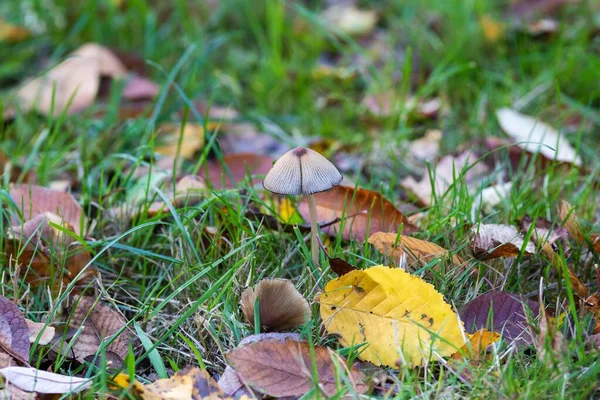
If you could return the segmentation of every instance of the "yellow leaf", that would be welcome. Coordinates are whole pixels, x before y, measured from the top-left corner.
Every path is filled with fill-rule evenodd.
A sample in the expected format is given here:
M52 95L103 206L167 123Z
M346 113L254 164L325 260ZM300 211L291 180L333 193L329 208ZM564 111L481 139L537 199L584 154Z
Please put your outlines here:
M461 360L467 357L473 360L478 360L487 347L499 340L501 336L499 333L487 331L486 329L482 329L472 334L467 334L469 341L459 351L452 355L452 359Z
M499 40L504 34L504 25L500 22L494 19L488 15L484 15L479 19L479 23L483 32L483 34L486 40L493 43Z
M367 342L368 346L361 347L359 358L376 364L398 368L399 364L420 365L426 360L431 360L452 355L465 344L461 325L457 316L432 285L400 269L394 269L383 266L376 266L365 270L356 270L329 282L320 296L320 312L328 333L339 334L342 345L349 346Z
M144 385L134 380L131 384L131 379L128 375L121 373L113 378L113 383L124 389L132 387L134 392L143 400L228 400L232 398L224 394L214 380L207 371L196 368L189 367L180 371L168 379L161 379L148 385ZM246 395L240 399L248 399Z
M400 266L400 260L406 256L407 265L423 266L437 258L448 257L451 255L447 250L441 247L436 244L404 235L399 235L395 233L376 232L369 238L368 242L374 246L378 251L386 256L391 257L396 264ZM455 266L459 266L467 264L460 256L452 255L452 261Z
M157 145L155 149L156 153L166 156L175 157L178 151L180 135L184 135L181 141L180 156L187 159L192 158L197 151L201 149L204 143L204 130L202 124L187 122L183 127L177 123L163 123L158 129Z

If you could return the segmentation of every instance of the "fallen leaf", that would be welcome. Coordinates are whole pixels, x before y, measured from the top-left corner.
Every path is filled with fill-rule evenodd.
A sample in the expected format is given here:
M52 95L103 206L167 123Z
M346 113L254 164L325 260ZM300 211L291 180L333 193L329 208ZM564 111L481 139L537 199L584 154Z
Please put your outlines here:
M161 379L145 386L134 379L133 380L127 375L122 373L117 375L113 380L118 386L126 389L131 386L138 397L144 400L227 400L232 398L224 394L217 384L207 371L194 367L187 367L181 370L168 379ZM243 396L238 400L249 400L247 396Z
M21 108L26 111L35 110L44 115L58 115L65 111L69 114L79 112L94 103L100 87L100 79L102 75L114 78L120 78L126 75L126 70L117 57L112 54L108 49L94 43L90 43L81 47L72 53L63 61L49 70L42 76L28 80L17 92Z
M400 212L393 204L378 193L364 189L344 186L336 186L328 191L314 194L317 212L317 219L319 223L340 218L341 222L326 227L321 230L328 235L334 236L341 231L342 237L347 240L366 241L367 235L377 232L399 232L401 228L405 234L410 234L419 230L417 226L409 222L405 215ZM304 197L298 206L299 212L306 221L310 219L307 201Z
M71 349L73 355L76 360L83 362L87 356L94 355L105 341L111 343L104 347L106 352L112 352L123 360L127 354L131 335L129 331L126 327L126 321L120 314L109 306L99 301L96 297L82 296L75 296L73 300L74 302L74 308L68 322L70 327L77 329L83 326L83 331L76 337Z
M81 244L64 231L74 233L74 228L57 215L49 212L45 212L36 216L22 225L12 226L7 232L6 252L17 263L17 267L27 283L39 285L58 277L58 285L62 282L68 283L79 276L80 283L84 283L95 274L95 269L89 265L91 260L91 255ZM88 267L86 271L80 276L78 275Z
M330 258L329 261L330 268L340 277L352 271L357 270L357 268L340 258Z
M324 20L325 26L334 28L349 36L360 36L370 33L375 27L377 23L378 17L376 12L372 10L364 10L356 8L354 5L335 5L329 8L321 15Z
M239 153L237 154L227 155L223 157L223 163L216 161L209 161L202 170L198 173L205 178L207 184L214 189L234 188L248 176L250 176L253 185L258 185L262 183L264 177L270 170L274 161L271 157L263 155L247 153Z
M537 340L535 344L538 352L538 357L550 367L552 367L556 358L558 358L558 363L561 368L562 366L561 359L566 356L568 349L564 336L560 330L557 330L552 319L548 317L541 298L542 296L540 291L540 300L539 307L540 315L539 332L537 336Z
M542 15L550 15L558 12L566 4L579 2L581 0L514 0L510 2L510 13L516 18L525 19L529 19L532 17Z
M157 96L160 90L159 86L155 83L145 78L138 76L134 76L128 79L122 93L123 98L129 100L133 101L137 101L150 100Z
M500 183L483 189L477 198L476 197L475 209L480 209L486 214L492 214L495 207L501 204L505 199L509 197L512 190L513 183L509 181L510 182Z
M409 155L420 161L434 160L439 153L442 136L442 132L439 130L428 130L423 137L412 141L408 146L408 151Z
M36 322L26 319L25 321L27 325L28 329L28 334L30 343L36 343L39 345L46 345L50 343L54 337L55 333L55 328L45 323L40 323Z
M29 341L28 328L24 317L20 309L14 303L0 295L0 348L20 362L27 364L29 357L30 344Z
M32 368L14 366L0 369L0 373L6 381L20 389L25 391L46 394L57 394L78 393L88 388L92 383L92 379L62 375Z
M573 206L564 200L560 202L558 213L559 219L567 230L570 235L580 244L585 244L585 238L582 232L579 224L578 219Z
M249 324L254 327L255 319L255 303L258 299L259 313L259 319L262 331L279 331L293 328L304 323L310 319L311 311L307 301L298 291L290 280L284 279L263 279L253 288L248 288L242 293L241 300L241 308Z
M482 353L491 345L500 340L501 335L496 332L490 332L485 329L481 329L472 334L467 334L469 341L456 353L452 355L452 358L457 360L468 359L475 361L478 361L481 357Z
M263 393L273 397L296 396L302 396L314 388L312 371L313 359L316 366L319 387L328 397L337 393L339 380L333 358L337 358L339 365L345 366L346 361L325 346L314 346L312 350L308 342L299 340L291 335L261 334L248 337L236 348L226 353L225 357L228 363L237 373L242 381ZM358 369L352 368L349 372L350 383L357 393L364 393L367 388L362 382L362 377Z
M557 254L562 249L566 257L568 257L570 251L569 240L569 234L567 229L558 224L554 224L549 220L542 218L537 218L535 221L535 226L532 228L533 220L527 216L521 219L521 223L522 231L528 232L531 228L532 230L532 234L531 238L536 245L542 246L547 242Z
M532 344L532 338L529 333L528 328L528 321L525 307L530 308L533 315L537 315L539 310L538 304L529 300L522 302L517 295L501 291L491 291L476 298L464 306L460 311L460 315L467 332L473 333L481 329L485 329L491 332L496 332L501 333L504 339L510 344L523 345L528 345Z
M254 398L254 397L244 384L241 381L238 375L233 368L227 365L225 369L218 381L218 385L221 390L227 395L231 396L236 399L238 399L244 395L250 398Z
M558 32L559 28L559 22L553 19L549 18L543 18L534 22L527 24L527 32L532 35L535 36L547 35L552 34Z
M51 190L40 186L32 185L13 185L10 189L10 195L23 217L24 221L28 221L39 215L48 212L58 215L72 227L75 233L80 236L84 236L87 223L81 207L75 198L69 193ZM19 220L13 220L14 224L19 225Z
M582 160L575 150L564 137L550 126L534 118L519 113L508 108L498 109L496 115L503 131L516 141L518 146L531 153L539 153L548 160L554 160L569 163L578 166L582 166Z
M433 243L408 236L392 233L376 232L368 240L379 252L388 257L391 257L396 265L400 265L403 258L406 258L408 267L421 267L436 259L443 258L452 259L453 265L457 267L463 266L467 263L462 258Z
M458 317L431 284L400 269L394 269L382 266L377 266L364 270L356 270L329 282L320 296L320 313L328 333L340 335L340 342L344 347L366 342L368 346L359 350L359 359L378 364L398 369L400 365L421 365L428 360L452 355L465 344L461 325Z
M162 123L157 129L157 144L155 148L155 152L167 157L175 157L179 154L182 158L190 159L204 146L205 135L203 125L198 123L188 122L183 126L178 123Z
M489 224L480 224L472 228L474 235L471 245L472 251L475 257L482 260L486 260L503 257L517 257L523 249L523 255L527 256L532 255L535 251L535 247L533 243L529 242L525 244L523 236L519 233L515 227L507 225Z
M28 38L32 34L27 28L13 24L8 22L2 18L0 18L0 42L5 41L14 42L18 42Z
M423 206L431 206L434 195L438 198L442 196L455 182L460 176L468 183L475 180L488 173L489 168L482 163L470 152L464 152L455 157L451 155L443 157L432 170L433 182L430 178L430 171L425 167L422 178L418 181L411 176L409 176L400 181L401 186L413 193L418 199Z

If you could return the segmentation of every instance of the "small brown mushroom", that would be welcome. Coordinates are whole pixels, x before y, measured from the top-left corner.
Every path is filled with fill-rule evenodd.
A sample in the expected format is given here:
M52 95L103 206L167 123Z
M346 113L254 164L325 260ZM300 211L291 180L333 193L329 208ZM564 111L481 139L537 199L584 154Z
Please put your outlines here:
M276 194L289 195L306 195L308 200L311 228L311 240L312 261L315 266L319 266L319 253L317 217L315 200L313 194L326 191L341 183L343 176L332 163L320 154L310 149L300 147L289 151L277 160L265 178L263 184L264 188Z

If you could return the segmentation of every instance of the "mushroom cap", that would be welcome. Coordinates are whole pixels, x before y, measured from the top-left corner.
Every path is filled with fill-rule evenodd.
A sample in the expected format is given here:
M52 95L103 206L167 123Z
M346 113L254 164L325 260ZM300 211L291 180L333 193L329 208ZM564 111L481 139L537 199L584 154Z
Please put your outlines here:
M293 195L308 195L329 190L333 187L341 183L343 176L332 163L319 153L310 149L298 147L287 152L277 160L263 181L264 188L276 194Z

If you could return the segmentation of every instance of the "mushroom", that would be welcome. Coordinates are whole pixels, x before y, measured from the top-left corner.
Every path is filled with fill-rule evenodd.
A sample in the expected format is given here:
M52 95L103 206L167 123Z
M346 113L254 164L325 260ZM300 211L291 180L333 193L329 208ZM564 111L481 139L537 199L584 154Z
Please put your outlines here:
M319 251L316 206L313 194L326 191L341 183L343 176L332 163L319 153L307 148L298 147L287 152L277 160L263 181L264 188L275 194L288 195L306 195L308 200L311 229L311 243L312 261L315 266L319 266Z

